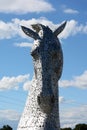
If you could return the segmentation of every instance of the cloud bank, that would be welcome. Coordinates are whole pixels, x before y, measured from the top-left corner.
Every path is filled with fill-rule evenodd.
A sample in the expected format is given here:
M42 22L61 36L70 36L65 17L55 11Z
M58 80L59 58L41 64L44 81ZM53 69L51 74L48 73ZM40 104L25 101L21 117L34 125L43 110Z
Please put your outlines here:
M64 9L64 13L71 14L78 14L79 12L78 11L73 9L67 8L68 9Z
M76 76L71 80L63 80L59 81L60 87L75 87L83 89L87 89L87 70L85 71L84 71L82 75L78 76Z
M24 34L21 29L21 25L23 25L30 28L32 27L30 25L32 24L41 23L41 24L49 26L52 30L54 30L61 24L55 24L51 21L50 21L47 19L43 17L42 17L38 19L33 18L29 20L21 20L16 18L11 20L10 22L5 22L1 20L0 23L0 39L8 39L13 38L17 36L22 37L20 38L24 38L28 39L27 38L29 39L29 37ZM69 36L73 36L80 33L83 34L87 34L87 23L85 24L79 24L78 21L76 21L72 19L73 20L67 21L67 24L64 30L59 36L59 38L64 39L68 38Z
M68 8L69 9L65 9L64 12L64 13L71 14L76 14L80 13L76 10L75 10Z
M62 9L64 13L69 14L73 14L71 15L75 14L79 14L79 11L75 9L69 8L65 5L62 5Z
M7 109L3 110L0 110L0 128L4 127L3 126L8 124L10 126L15 130L17 130L18 123L20 118L21 114L15 110Z
M7 77L5 76L1 78L3 79L0 79L0 90L8 90L13 89L17 90L22 82L23 88L25 90L29 90L30 87L32 82L34 81L30 80L29 81L29 76L31 75L27 74L24 74L26 75L20 75L16 77L12 76L14 77ZM87 89L87 70L83 72L84 73L78 76L73 77L73 79L71 80L60 80L59 82L59 86L62 87L66 87L64 88L69 87L76 87L82 89ZM64 100L62 96L60 99L60 102L63 102Z
M7 110L0 110L0 120L6 119L4 120L10 120L14 121L15 119L15 121L18 120L19 120L20 115L17 111L13 110L9 110L11 109Z
M23 1L19 0L14 0L16 1L10 0L5 1L7 0L2 0L4 1L0 1L0 12L5 13L10 13L19 14L23 14L35 12L37 13L42 12L47 12L54 11L55 10L50 3L45 0L21 0Z
M81 105L83 106L79 106L70 108L65 109L67 108L61 110L60 112L60 116L61 126L62 128L71 127L73 128L76 124L83 123L87 123L87 113L86 115L87 111L87 105Z
M28 79L29 81L29 74L25 74L27 75L20 75L16 77L12 76L14 77L6 77L6 76L1 79L0 80L0 91L5 90L15 89L16 91L19 87L21 82L22 83L23 83L27 81Z
M83 106L79 106L70 108L66 108L60 109L60 120L61 128L71 127L74 128L76 124L81 123L86 123L87 121L87 105L81 105ZM17 127L20 117L21 114L14 110L0 110L0 120L3 124L3 120L5 124L5 120L7 122L9 122L9 124L14 124L12 123L16 122L15 125L15 127ZM1 123L0 125L2 125Z
M20 43L15 43L14 45L17 47L28 47L30 48L34 45L32 43L24 42Z

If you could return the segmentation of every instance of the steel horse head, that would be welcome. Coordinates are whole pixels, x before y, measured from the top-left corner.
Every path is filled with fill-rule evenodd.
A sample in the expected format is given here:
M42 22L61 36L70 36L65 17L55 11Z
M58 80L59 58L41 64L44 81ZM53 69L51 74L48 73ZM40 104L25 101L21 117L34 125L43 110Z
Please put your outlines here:
M35 77L37 79L38 83L37 87L39 86L41 90L40 93L37 98L38 98L38 102L40 106L44 112L49 113L52 111L53 105L55 101L55 93L56 89L55 88L55 83L56 85L58 81L61 76L63 64L63 56L61 46L58 38L57 37L63 30L66 24L66 22L65 22L53 32L48 26L45 26L41 24L36 24L32 25L32 27L35 31L32 30L23 26L22 27L22 31L23 29L24 33L30 37L31 37L35 40L34 43L33 48L32 46L31 54L33 58L34 63Z

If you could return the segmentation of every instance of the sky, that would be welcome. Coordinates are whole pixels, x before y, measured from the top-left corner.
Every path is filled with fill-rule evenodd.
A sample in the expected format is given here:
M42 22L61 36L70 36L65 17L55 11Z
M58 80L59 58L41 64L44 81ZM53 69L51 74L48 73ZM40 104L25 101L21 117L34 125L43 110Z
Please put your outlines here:
M25 104L28 94L29 87L31 87L31 83L33 75L33 65L32 58L30 54L30 51L34 41L23 33L21 29L21 25L31 28L30 24L40 23L48 26L53 30L57 28L62 22L67 21L67 24L64 30L58 37L60 40L63 52L64 61L63 70L62 76L59 82L59 96L60 118L60 123L61 127L71 127L73 128L76 124L81 123L87 123L87 62L86 58L87 48L87 0L79 0L79 2L76 0L38 0L4 0L0 0L0 127L7 124L11 126L15 130L16 130L19 120L24 109Z

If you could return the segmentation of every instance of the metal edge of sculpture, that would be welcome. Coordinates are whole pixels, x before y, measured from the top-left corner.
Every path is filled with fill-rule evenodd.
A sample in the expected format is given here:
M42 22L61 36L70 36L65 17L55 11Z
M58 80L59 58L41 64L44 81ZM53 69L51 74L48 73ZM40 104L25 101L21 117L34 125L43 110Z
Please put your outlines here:
M45 26L41 24L36 24L32 25L33 30L30 29L23 26L22 27L23 32L30 37L34 39L34 43L31 51L31 55L33 59L34 69L34 74L31 87L30 86L29 93L23 113L19 123L18 126L17 130L60 130L59 110L59 98L58 85L58 81L60 78L62 73L63 63L63 55L60 43L58 38L57 37L63 30L65 28L66 22L63 23L63 24L58 27L55 31L53 31L47 26Z

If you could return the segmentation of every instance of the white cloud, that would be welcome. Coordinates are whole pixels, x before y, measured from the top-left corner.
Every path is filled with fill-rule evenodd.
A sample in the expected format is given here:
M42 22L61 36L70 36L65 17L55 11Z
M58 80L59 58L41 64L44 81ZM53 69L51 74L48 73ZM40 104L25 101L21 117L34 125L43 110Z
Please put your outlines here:
M31 89L29 88L33 86L30 85L32 85L32 81L28 81L24 83L23 88L26 92L27 91ZM35 87L35 86L34 85L34 87Z
M61 127L63 128L70 127L74 128L76 124L81 123L87 123L87 105L83 105L81 106L73 107L60 109L60 119ZM7 120L8 122L9 120L9 124L12 120L12 122L20 120L19 119L21 114L19 113L15 110L12 110L8 109L10 110L0 110L0 122L3 121Z
M71 80L63 80L59 81L60 87L77 87L83 89L87 89L87 71L85 71L82 75L78 76L76 76Z
M76 33L77 33L76 29L77 25L77 21L74 20L70 20L69 22L68 20L66 26L64 30L59 36L62 40L63 37L65 39L70 36L75 34Z
M65 10L64 8L64 13L71 14L76 14L80 13L76 10L68 8L66 8Z
M13 110L0 110L0 120L5 120L3 119L7 120L11 120L14 121L15 120L19 120L20 116L20 115L17 111Z
M8 39L15 36L18 32L18 27L15 26L17 25L12 22L7 23L3 21L0 21L0 39L4 39L4 38Z
M79 11L75 9L69 8L68 9L66 5L62 5L63 12L67 14L79 14Z
M23 25L30 28L32 27L30 25L38 23L42 23L42 24L50 26L52 28L54 28L55 27L53 23L45 18L41 18L37 19L33 18L29 20L22 20L15 18L17 19L13 19L11 20L13 21L9 22L0 21L0 39L9 39L14 37L15 36L21 36L23 38L30 38L24 34L21 28L21 25Z
M61 127L75 127L76 124L81 123L87 123L87 105L82 105L84 106L71 107L73 108L69 107L71 108L65 108L61 110L60 111L60 115Z
M75 103L75 100L66 100L63 96L59 96L59 103L62 104L71 104Z
M6 0L8 1L4 0L2 1L0 1L0 12L7 13L23 14L34 12L38 12L37 13L41 12L45 12L54 11L55 10L50 3L46 2L46 0L21 0L23 1L19 0L14 0L16 1L12 0Z
M1 79L0 80L0 90L6 90L9 89L7 90L12 89L18 89L19 88L19 84L22 83L27 82L25 81L29 80L29 74L25 74L27 75L20 75L16 77L4 77Z
M75 36L75 35L80 33L81 34L87 34L87 22L85 25L81 24L80 23L80 26L78 22L74 20L70 20L69 22L68 20L66 26L64 30L59 36L60 39L65 39L70 36Z
M0 21L0 39L7 39L12 38L16 36L19 36L23 38L28 38L29 40L29 37L25 35L21 29L21 25L31 28L31 26L30 25L38 23L42 23L41 24L49 26L52 30L54 30L61 24L55 24L51 21L50 21L47 19L43 17L42 17L38 19L33 18L29 20L22 20L15 18L17 19L13 19L11 20L13 21L9 22ZM81 24L80 25L77 21L73 20L70 20L69 22L68 20L65 28L61 34L59 36L60 39L66 39L67 37L75 35L79 33L87 34L87 22L85 25Z
M24 42L20 43L15 43L14 45L18 47L27 47L31 48L33 44L31 43Z
M59 99L59 103L64 103L65 101L64 97L60 96Z
M50 22L47 18L43 17L41 17L37 19L33 18L29 20L25 20L15 19L13 21L18 24L23 25L27 27L31 27L30 28L32 27L29 25L40 23L44 25L49 26L53 31L57 26L58 28L59 24L54 24L51 20Z

